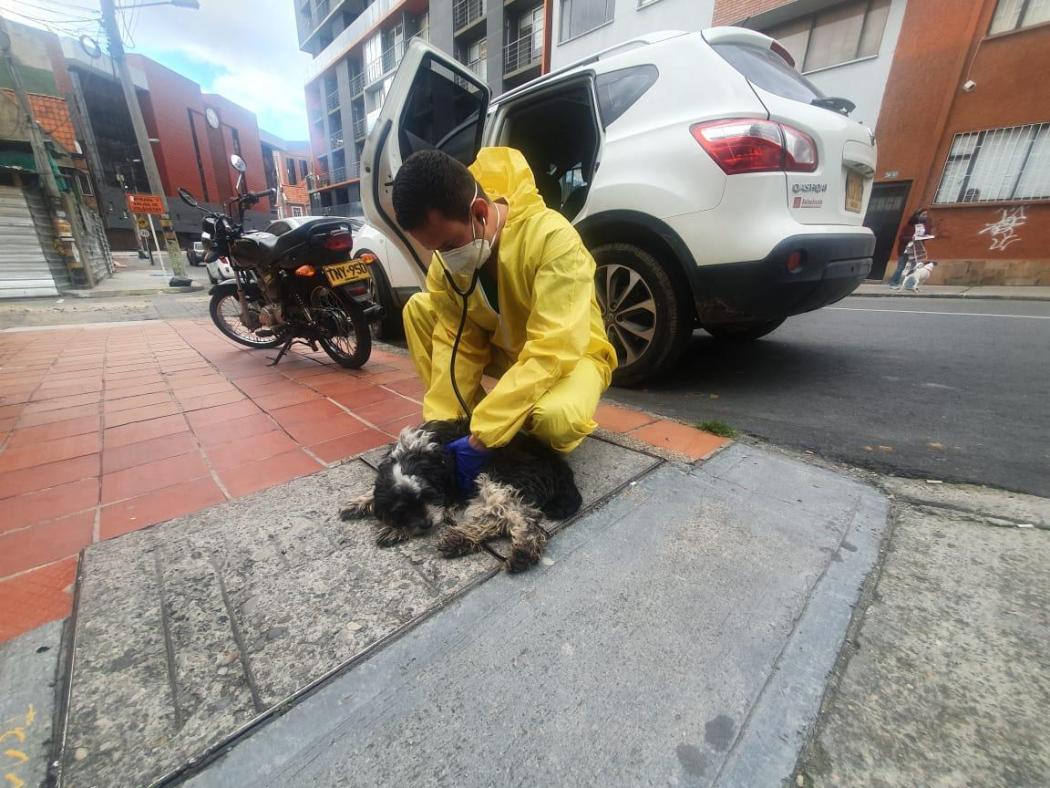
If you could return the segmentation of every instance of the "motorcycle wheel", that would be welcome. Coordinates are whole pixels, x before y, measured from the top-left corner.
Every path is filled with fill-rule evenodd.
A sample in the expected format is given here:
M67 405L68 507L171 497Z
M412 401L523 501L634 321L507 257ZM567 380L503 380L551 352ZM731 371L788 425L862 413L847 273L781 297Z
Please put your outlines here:
M320 345L333 361L345 368L359 368L367 362L371 352L371 337L370 328L361 306L350 296L326 286L318 286L311 292L310 303L315 319L326 324L332 334L332 338L319 340Z
M240 303L236 293L226 293L213 294L209 307L210 315L217 328L228 338L247 347L261 349L277 347L284 338L278 333L268 337L260 337L251 329L244 325L241 319ZM258 301L250 295L246 295L250 309L260 307Z

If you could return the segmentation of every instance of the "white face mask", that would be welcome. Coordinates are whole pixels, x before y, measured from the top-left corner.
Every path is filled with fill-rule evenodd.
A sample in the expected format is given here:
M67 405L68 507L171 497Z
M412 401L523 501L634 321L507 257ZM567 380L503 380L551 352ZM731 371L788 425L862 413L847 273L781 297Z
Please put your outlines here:
M472 217L471 226L473 239L469 243L454 249L439 253L445 268L454 275L473 272L481 268L492 254L492 242L482 236L477 238ZM471 201L471 206L478 195L478 188L476 184L474 196ZM500 209L497 204L497 216L499 216ZM484 229L485 221L481 220Z

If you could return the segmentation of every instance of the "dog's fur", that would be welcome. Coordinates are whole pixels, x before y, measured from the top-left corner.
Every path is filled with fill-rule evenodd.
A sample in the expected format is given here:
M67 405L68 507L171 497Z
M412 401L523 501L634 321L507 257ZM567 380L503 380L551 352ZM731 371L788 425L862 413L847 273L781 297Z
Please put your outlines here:
M379 467L373 491L349 503L339 514L343 520L374 516L381 523L377 543L387 547L444 524L448 526L439 541L439 550L448 558L478 550L484 542L498 536L509 536L512 544L507 569L518 572L534 564L541 555L548 536L539 523L543 516L560 520L577 512L582 502L571 468L561 456L534 437L520 433L506 446L492 451L477 478L477 493L467 502L456 483L455 457L444 448L446 444L469 433L467 421L430 421L416 428L406 428ZM455 511L466 504L466 511L461 523L455 520Z
M897 289L909 290L918 293L920 287L930 276L937 263L932 261L929 261L920 266L911 265L905 273L900 285Z

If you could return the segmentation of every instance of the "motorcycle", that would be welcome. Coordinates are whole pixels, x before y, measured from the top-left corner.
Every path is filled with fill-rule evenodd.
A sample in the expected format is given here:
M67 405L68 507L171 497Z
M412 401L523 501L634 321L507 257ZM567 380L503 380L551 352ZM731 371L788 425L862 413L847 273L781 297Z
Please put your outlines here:
M313 218L278 236L268 232L243 232L245 211L265 197L274 196L273 188L258 192L248 192L245 176L246 166L241 156L233 155L230 164L239 172L236 195L225 202L225 213L214 212L201 205L186 188L177 190L183 203L203 213L201 238L207 264L223 257L229 262L235 277L211 287L210 314L217 328L229 339L252 348L282 348L270 365L277 365L294 343L303 344L316 351L318 345L340 366L357 369L367 363L371 350L370 323L382 315L382 306L369 300L372 259L351 260L352 237L350 223L343 218Z

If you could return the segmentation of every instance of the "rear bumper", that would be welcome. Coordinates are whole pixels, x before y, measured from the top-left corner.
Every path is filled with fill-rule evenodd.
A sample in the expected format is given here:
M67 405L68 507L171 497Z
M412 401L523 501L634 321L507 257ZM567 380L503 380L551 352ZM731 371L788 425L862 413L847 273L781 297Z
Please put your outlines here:
M817 309L844 298L864 281L871 268L875 240L873 234L843 234L797 235L781 241L764 260L698 267L696 275L697 314L701 323L734 322L777 319ZM797 250L803 255L801 265L794 273L787 269L788 258Z

